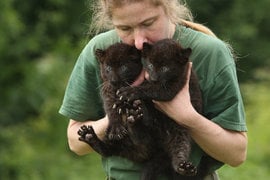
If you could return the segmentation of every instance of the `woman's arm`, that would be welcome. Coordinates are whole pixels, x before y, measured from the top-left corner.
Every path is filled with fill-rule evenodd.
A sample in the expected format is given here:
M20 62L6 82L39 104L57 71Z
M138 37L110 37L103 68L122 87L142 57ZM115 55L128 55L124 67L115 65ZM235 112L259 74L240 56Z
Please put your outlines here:
M70 121L67 130L68 143L71 150L72 151L75 153L79 155L84 155L89 153L93 151L93 149L87 144L85 142L79 141L79 136L77 133L80 128L82 125L86 125L86 126L90 125L94 128L96 135L97 133L98 138L103 139L104 137L105 131L108 125L108 120L107 116L97 121L91 121L91 120L84 122L82 122L70 119Z
M214 158L229 165L233 166L237 166L244 162L246 158L247 150L247 133L243 132L232 131L224 129L217 124L209 120L198 113L196 111L193 107L190 101L189 86L187 81L185 86L176 96L172 101L166 102L155 102L156 105L178 123L188 128L191 135L195 142L208 154ZM190 73L189 71L188 77L188 81L189 81ZM191 70L191 63L190 68Z
M190 133L192 137L201 148L208 154L214 158L220 161L235 167L241 165L245 161L247 152L247 137L246 132L231 131L224 129L218 125L200 115L193 120L192 126L189 127Z

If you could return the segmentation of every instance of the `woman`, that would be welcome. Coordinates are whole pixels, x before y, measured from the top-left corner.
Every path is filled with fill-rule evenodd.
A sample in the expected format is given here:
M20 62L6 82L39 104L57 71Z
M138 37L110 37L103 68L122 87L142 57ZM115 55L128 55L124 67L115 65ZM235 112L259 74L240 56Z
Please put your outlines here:
M70 119L67 132L70 149L79 155L89 154L92 150L87 144L79 141L77 132L82 125L92 125L99 138L103 138L106 129L108 125L108 120L103 111L98 89L101 83L97 62L93 53L97 48L104 49L113 44L120 41L132 45L141 50L144 42L152 43L165 38L171 38L177 41L184 47L190 47L192 50L191 60L194 68L198 76L203 95L204 107L203 115L196 112L192 106L190 100L190 96L187 83L184 89L180 91L172 101L168 102L155 102L158 108L164 112L179 124L187 127L193 139L196 143L192 149L192 153L190 158L193 163L198 165L205 160L212 161L213 164L207 178L212 179L218 179L214 172L225 163L234 167L238 166L244 162L246 158L247 146L247 141L245 117L243 104L237 80L235 66L232 54L226 44L214 36L214 34L207 28L201 25L190 22L192 18L190 11L182 3L177 0L98 0L96 6L96 16L93 20L96 24L97 30L101 27L112 28L112 30L100 34L94 37L86 46L82 52L74 68L69 81L60 113L64 115ZM103 164L107 174L110 179L139 179L141 165L129 161L118 157L110 157L108 158L103 158ZM141 74L133 84L134 86L140 84L148 75L143 70Z

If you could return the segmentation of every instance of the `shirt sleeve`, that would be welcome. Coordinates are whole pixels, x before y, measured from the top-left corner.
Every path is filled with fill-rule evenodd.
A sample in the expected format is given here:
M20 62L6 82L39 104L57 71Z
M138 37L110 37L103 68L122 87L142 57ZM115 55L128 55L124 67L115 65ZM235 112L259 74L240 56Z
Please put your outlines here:
M59 113L69 118L80 121L90 120L94 120L102 118L104 114L100 93L99 86L100 88L100 80L98 64L95 58L94 53L94 46L89 43L84 49L80 55L71 74L70 78L68 82L63 101L62 105L60 108Z
M204 116L226 129L238 131L247 131L245 116L244 107L237 77L235 63L234 59L229 47L224 43L217 39L214 39L203 42L207 43L202 49L201 53L205 54L201 58L201 75L200 73L201 81L201 85L203 96L203 100Z
M232 63L223 69L214 79L212 85L207 88L209 89L205 92L207 97L204 103L207 108L204 113L206 117L207 117L224 128L232 130L241 131L247 131L245 120L245 116L244 107L241 95L240 90L236 76L236 72L235 67Z

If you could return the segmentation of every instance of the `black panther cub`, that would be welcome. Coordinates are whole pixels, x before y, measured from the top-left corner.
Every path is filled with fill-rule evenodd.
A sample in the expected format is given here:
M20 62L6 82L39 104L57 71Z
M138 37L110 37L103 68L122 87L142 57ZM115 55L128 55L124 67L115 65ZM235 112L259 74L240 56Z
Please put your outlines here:
M137 99L144 101L158 100L159 101L167 101L172 100L178 92L182 89L186 82L187 67L191 50L190 48L184 49L176 42L170 39L165 39L159 41L152 45L145 43L143 47L143 52L142 54L146 71L149 73L149 80L136 87L122 87L117 93L122 100L131 102ZM174 121L160 112L154 112L160 125L156 129L161 140L160 142L164 148L164 151L167 153L171 160L173 169L178 173L175 175L175 179L183 179L178 174L186 176L195 176L188 179L201 179L197 176L201 176L204 172L200 172L196 177L197 170L188 160L192 142L187 130L179 125ZM195 74L192 70L191 74L189 87L192 105L200 114L202 111L202 98L200 88Z
M127 109L122 106L127 106L127 103L121 103L122 107L116 106L118 101L116 94L117 90L122 87L130 86L134 80L138 77L142 70L141 56L141 52L134 47L128 45L123 43L118 43L111 46L106 50L97 49L95 54L100 64L100 73L103 82L101 92L102 99L103 97L104 108L109 120L109 125L107 131L108 139L113 140L117 140L121 139L128 133L124 123L123 124L122 118L126 118L118 114L124 114L120 111Z
M134 80L138 77L142 70L141 55L141 51L137 50L134 46L130 46L122 43L117 43L104 50L96 49L96 56L100 63L101 77L103 81L101 92L104 104L104 108L109 120L109 125L105 134L105 138L102 142L96 135L92 126L82 126L78 132L80 136L79 140L87 143L97 152L106 157L114 155L124 157L133 161L142 163L147 162L148 166L143 170L141 179L146 180L156 179L148 174L154 174L156 171L155 165L159 168L161 162L153 163L156 161L161 161L163 154L160 155L160 148L155 140L155 133L148 126L144 124L144 121L141 115L141 106L145 105L139 101L135 101L130 103L119 101L119 97L115 94L120 87L130 86ZM147 116L147 112L143 112L145 118ZM166 169L162 169L158 171L165 171Z

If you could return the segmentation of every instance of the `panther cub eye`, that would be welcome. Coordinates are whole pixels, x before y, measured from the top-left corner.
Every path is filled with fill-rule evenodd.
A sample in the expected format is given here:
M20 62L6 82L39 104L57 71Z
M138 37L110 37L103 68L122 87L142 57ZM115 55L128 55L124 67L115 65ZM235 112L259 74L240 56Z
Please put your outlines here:
M154 67L153 64L148 64L147 67L149 70L153 70Z
M165 72L169 71L169 68L167 66L163 66L161 69L161 72Z
M107 65L105 68L106 73L107 72L111 72L112 71L112 67Z
M129 68L125 65L123 65L120 67L120 71L123 72L127 71L128 69Z

